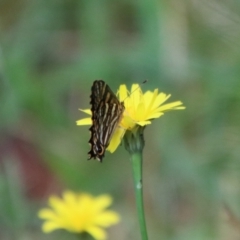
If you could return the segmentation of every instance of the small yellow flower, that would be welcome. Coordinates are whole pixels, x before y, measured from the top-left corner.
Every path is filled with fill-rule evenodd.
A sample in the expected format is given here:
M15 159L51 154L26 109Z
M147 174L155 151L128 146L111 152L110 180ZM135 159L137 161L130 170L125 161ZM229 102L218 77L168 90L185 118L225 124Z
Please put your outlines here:
M107 151L114 152L120 143L127 129L131 131L137 126L143 126L151 124L151 120L161 117L167 111L172 110L176 110L185 109L181 101L176 101L171 103L163 104L169 99L171 95L169 93L168 95L162 92L159 93L158 89L157 89L143 93L139 85L137 84L133 84L130 91L127 90L126 85L120 85L119 89L117 94L120 102L124 102L125 110L123 114L123 117L118 127L115 131L112 137L109 145ZM85 118L77 121L77 125L91 125L92 123L91 118ZM86 110L79 109L87 114L91 115L90 109L84 109Z
M97 240L105 240L107 236L105 230L103 229L119 222L121 217L114 211L106 210L106 208L112 204L112 198L108 195L101 195L97 197L93 197L92 195L85 193L77 194L71 191L67 191L63 193L63 200L55 196L51 196L49 200L50 208L45 208L40 210L38 214L39 218L45 220L42 227L43 232L48 233L53 231L57 229L64 229L71 232L77 233L81 233L86 232L93 236Z

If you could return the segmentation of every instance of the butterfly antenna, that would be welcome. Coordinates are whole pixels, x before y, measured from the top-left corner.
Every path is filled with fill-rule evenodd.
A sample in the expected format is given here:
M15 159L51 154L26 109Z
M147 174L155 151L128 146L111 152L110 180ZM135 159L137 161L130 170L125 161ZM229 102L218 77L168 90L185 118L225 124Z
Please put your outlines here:
M145 79L144 81L139 84L142 85L148 82L148 79ZM139 85L136 89L134 89L133 93L132 91L130 95L134 93L136 90L140 89L140 87ZM127 96L122 102L126 101L124 100L126 99L130 96Z

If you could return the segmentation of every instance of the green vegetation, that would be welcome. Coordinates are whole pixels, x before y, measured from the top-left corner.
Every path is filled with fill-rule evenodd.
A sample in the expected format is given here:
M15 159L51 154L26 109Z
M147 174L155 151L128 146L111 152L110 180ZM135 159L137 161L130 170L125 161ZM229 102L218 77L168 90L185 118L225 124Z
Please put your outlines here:
M109 239L119 240L140 239L134 199L134 190L128 153L121 146L113 155L107 152L102 164L96 161L87 161L88 144L89 136L88 127L77 127L75 121L86 116L77 108L89 108L91 83L96 79L104 79L115 92L120 84L140 83L149 79L142 87L144 91L156 89L172 94L171 101L181 100L186 107L185 111L172 111L162 118L155 120L145 129L145 141L143 170L145 211L149 240L225 240L238 239L240 235L240 104L240 28L240 3L236 1L153 1L135 1L51 0L47 1L3 0L0 3L0 239L6 240L41 239L75 239L75 236L59 231L47 235L41 232L41 222L37 217L37 211L46 204L46 200L50 194L59 194L66 189L88 192L94 195L109 193L114 199L113 208L121 214L121 223L109 229Z

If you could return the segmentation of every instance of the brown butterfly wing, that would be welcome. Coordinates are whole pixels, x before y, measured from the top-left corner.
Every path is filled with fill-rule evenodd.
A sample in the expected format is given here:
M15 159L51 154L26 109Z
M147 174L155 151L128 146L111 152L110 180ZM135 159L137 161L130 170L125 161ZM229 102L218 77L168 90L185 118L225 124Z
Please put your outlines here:
M101 80L96 80L93 84L91 91L92 91L90 105L91 103L92 119L92 126L90 127L91 137L89 141L91 146L91 150L87 153L89 154L89 159L93 158L101 161L104 156L105 151L108 146L112 136L116 128L121 120L124 110L124 104L119 102L116 96L105 82Z

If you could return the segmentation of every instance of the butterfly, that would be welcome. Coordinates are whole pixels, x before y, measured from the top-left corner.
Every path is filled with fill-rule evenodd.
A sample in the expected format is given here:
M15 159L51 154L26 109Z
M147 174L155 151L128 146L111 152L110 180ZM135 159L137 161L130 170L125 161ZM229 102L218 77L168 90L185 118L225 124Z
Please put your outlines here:
M92 118L92 125L90 128L91 136L89 142L91 146L91 150L88 153L90 159L94 158L101 162L105 152L116 129L122 118L125 107L123 102L120 102L116 96L112 91L108 85L102 80L94 80L91 90L90 102L91 106Z

